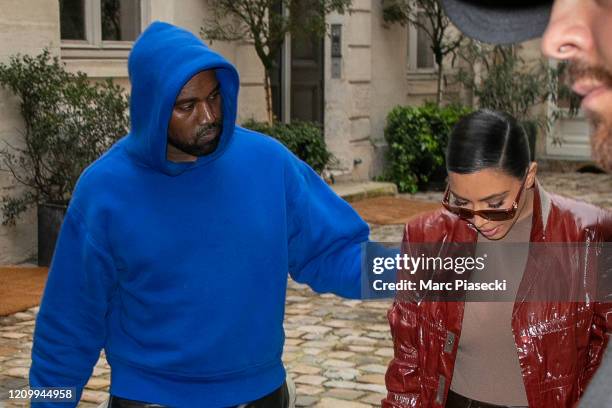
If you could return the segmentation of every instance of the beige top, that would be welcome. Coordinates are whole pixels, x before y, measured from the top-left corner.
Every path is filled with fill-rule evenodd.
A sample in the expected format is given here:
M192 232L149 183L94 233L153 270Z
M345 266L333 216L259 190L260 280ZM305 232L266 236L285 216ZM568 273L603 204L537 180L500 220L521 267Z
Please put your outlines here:
M512 311L514 303L510 301L490 302L470 301L469 294L466 298L462 328L451 386L453 391L466 397L493 404L512 406L527 406L528 404L511 326ZM528 254L528 245L517 245L517 243L528 243L530 238L532 215L518 221L504 238L494 243L479 235L478 244L489 243L488 245L477 245L477 256L487 253L487 267L495 269L492 279L506 279L508 293L504 294L504 299L514 299L524 271ZM482 273L488 273L486 268Z

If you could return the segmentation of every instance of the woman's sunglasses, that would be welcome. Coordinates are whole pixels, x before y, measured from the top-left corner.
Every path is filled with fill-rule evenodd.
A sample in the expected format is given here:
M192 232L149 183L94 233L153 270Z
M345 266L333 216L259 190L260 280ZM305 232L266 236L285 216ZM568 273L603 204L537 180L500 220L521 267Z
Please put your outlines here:
M450 212L463 219L471 219L477 216L481 217L490 221L505 221L514 218L518 209L518 205L526 181L528 170L524 177L520 188L518 194L510 208L504 209L473 210L463 207L453 206L449 204L450 192L450 185L447 186L442 202L442 205Z

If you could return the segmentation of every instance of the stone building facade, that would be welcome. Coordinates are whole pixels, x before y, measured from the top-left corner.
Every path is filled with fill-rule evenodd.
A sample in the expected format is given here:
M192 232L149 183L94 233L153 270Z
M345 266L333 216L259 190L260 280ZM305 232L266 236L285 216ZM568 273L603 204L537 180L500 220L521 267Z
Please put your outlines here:
M281 67L276 84L280 119L287 121L294 119L313 119L322 122L328 147L339 160L332 171L337 180L368 180L381 173L385 147L383 136L386 115L396 104L416 104L435 99L436 79L435 69L427 44L414 27L384 24L382 13L382 0L353 0L350 13L328 15L327 20L332 32L309 50L293 45L288 36L281 58ZM210 13L207 0L121 0L121 34L104 24L104 0L0 0L0 62L5 62L16 53L36 55L46 48L61 58L69 70L85 72L92 80L111 78L129 90L126 61L132 41L142 29L155 20L166 21L183 27L197 34ZM237 43L215 42L210 45L235 64L240 74L239 122L251 118L262 120L266 118L263 69L251 44L244 42ZM20 263L36 256L36 213L32 211L22 218L15 227L0 227L0 264ZM538 155L573 159L588 157L585 124L581 119L560 125L570 135L571 143L563 148L550 147L545 134L538 144ZM19 145L19 131L23 126L17 99L7 91L0 89L0 140ZM5 172L0 172L0 189L13 182ZM530 48L537 59L537 41Z

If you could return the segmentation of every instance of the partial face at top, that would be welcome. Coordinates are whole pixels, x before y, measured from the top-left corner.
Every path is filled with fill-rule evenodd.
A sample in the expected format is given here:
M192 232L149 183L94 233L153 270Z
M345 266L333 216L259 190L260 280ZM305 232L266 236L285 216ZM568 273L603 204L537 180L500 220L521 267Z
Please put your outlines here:
M555 0L549 23L543 37L542 50L549 57L570 61L570 74L574 92L584 96L582 107L594 124L594 133L591 138L593 155L600 165L612 172L612 0Z
M169 160L176 161L193 161L198 157L214 152L218 145L222 131L222 100L220 92L220 85L216 78L215 70L207 70L194 75L184 86L176 99L168 129L168 148L167 155Z
M501 170L493 168L481 170L470 174L461 174L449 171L449 187L450 191L449 204L454 207L463 207L475 211L511 208L521 189L523 189L518 202L518 209L513 219L501 221L491 221L477 215L468 220L484 237L490 240L497 240L505 237L516 221L530 214L533 208L533 195L530 189L534 185L537 168L536 164L532 162L524 184L520 180Z

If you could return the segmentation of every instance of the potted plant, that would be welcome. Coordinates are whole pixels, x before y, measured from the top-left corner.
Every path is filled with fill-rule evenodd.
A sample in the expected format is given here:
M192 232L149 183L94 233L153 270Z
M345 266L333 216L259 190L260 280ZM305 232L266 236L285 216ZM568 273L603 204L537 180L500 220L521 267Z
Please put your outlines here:
M0 86L9 90L19 98L21 114L25 125L20 134L22 143L13 145L5 141L0 147L0 171L8 172L15 183L7 187L0 198L0 208L4 225L14 225L19 217L34 204L38 207L38 261L41 266L49 265L63 216L78 178L85 167L101 155L113 143L127 132L129 122L127 97L123 89L109 80L97 83L89 80L84 73L68 73L58 58L53 56L45 49L39 56L18 55L11 57L8 63L0 65Z

